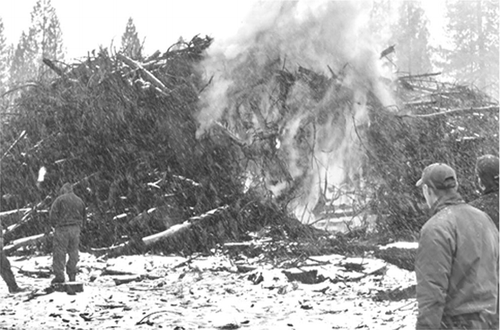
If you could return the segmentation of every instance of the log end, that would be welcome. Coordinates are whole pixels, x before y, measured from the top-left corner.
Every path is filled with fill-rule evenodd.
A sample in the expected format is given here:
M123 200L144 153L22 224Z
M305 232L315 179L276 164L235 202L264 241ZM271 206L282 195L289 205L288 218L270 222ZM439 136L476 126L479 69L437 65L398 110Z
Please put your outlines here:
M69 294L74 294L78 292L83 292L83 283L79 282L66 282L62 283L56 283L51 285L54 291L61 292L65 292Z

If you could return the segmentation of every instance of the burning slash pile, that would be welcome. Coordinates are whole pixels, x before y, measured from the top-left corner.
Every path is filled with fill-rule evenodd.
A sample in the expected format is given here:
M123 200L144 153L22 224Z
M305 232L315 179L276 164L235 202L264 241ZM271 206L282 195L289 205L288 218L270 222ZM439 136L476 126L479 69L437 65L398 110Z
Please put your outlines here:
M203 136L215 130L224 132L242 147L247 159L251 161L248 171L249 184L263 184L279 202L304 223L314 223L326 201L337 200L337 204L346 203L345 192L361 187L365 163L363 146L360 142L369 124L369 106L388 107L395 104L382 69L378 51L374 49L367 32L359 25L363 4L344 2L317 2L307 4L300 1L275 3L259 7L249 16L259 18L239 33L236 39L214 44L208 51L208 56L202 63L208 77L213 77L212 83L203 93L197 136ZM265 155L256 160L254 154Z
M99 251L118 253L154 247L165 252L204 250L224 240L242 239L246 232L268 225L282 228L288 237L315 232L297 223L311 224L321 220L331 211L348 207L343 213L355 216L361 211L378 216L380 228L387 232L415 231L424 213L414 184L423 167L432 161L445 161L458 168L460 177L470 179L476 152L496 152L498 133L493 128L498 122L498 107L484 96L467 88L438 83L429 76L395 78L380 56L380 51L362 25L363 5L357 2L299 2L268 2L250 14L252 25L243 27L235 39L215 41L197 36L187 43L179 42L163 54L158 52L146 58L132 58L102 50L82 62L63 69L48 60L43 62L60 77L51 81L27 85L16 100L14 114L3 123L1 192L3 197L2 210L18 210L3 218L8 228L6 240L28 235L41 235L47 228L47 210L59 187L67 181L76 183L75 190L88 203L90 218L82 234L83 244ZM450 116L447 110L468 107L467 115ZM36 171L43 166L48 171L37 185Z
M258 191L246 188L240 148L224 135L196 139L198 94L208 86L196 71L196 65L213 40L196 36L188 43L178 42L162 55L159 51L146 59L133 59L120 54L110 55L105 49L88 57L85 61L62 69L46 58L43 62L60 76L52 81L26 85L15 102L15 116L9 117L2 132L5 152L2 161L2 210L2 221L7 230L5 238L13 243L5 248L10 252L44 239L49 231L48 210L63 182L72 182L76 193L82 197L88 206L89 221L83 226L82 243L97 252L121 253L152 248L165 252L180 251L187 253L208 249L221 241L239 238L249 230L256 230L265 225L277 224L292 233L299 225Z

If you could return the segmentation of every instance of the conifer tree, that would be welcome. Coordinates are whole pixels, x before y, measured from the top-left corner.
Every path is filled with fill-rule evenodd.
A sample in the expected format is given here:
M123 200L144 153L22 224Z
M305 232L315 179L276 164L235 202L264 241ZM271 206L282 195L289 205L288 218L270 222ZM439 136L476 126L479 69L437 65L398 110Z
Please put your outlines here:
M34 55L35 53L32 48L33 46L25 32L23 31L17 46L14 52L10 69L10 85L15 86L25 81L32 80L36 77L36 69L34 61Z
M369 25L376 42L378 43L382 42L382 46L388 46L387 41L391 36L391 23L393 23L391 20L396 6L390 2L392 0L372 0L372 7L370 13L370 18Z
M0 94L4 92L6 88L5 88L8 77L9 57L9 51L8 47L4 33L4 27L2 19L0 17Z
M430 56L428 21L425 15L425 12L418 1L405 1L400 4L399 13L399 18L396 26L392 27L393 35L392 39L396 45L396 63L399 70L410 74L417 74L428 73L432 71L432 66Z
M54 7L52 7L50 0L38 0L33 9L31 16L31 25L29 31L28 38L32 42L35 53L33 57L38 68L39 77L45 69L42 64L41 60L44 58L48 58L53 61L58 61L62 60L64 56L63 51L62 33L57 15Z
M43 58L47 58L53 61L61 61L64 57L62 37L62 33L57 15L49 0L38 0L33 8L31 15L31 24L27 33L23 32L14 55L11 71L12 77L11 84L16 84L23 81L41 79L44 75L46 71L49 79L54 73L47 69L42 62Z
M139 40L135 25L132 18L129 18L126 27L125 31L122 36L121 41L121 52L125 55L133 59L139 59L141 56L141 50L142 46Z
M448 19L448 32L453 42L453 48L446 53L447 64L445 67L445 72L458 82L472 84L484 91L496 96L498 92L499 52L498 9L498 1L477 0L475 1L456 1L450 2L447 13Z

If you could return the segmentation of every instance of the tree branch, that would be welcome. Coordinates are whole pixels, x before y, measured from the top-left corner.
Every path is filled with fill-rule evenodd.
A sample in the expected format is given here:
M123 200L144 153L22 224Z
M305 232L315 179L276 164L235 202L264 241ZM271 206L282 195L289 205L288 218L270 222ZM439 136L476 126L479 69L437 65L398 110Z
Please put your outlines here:
M44 58L43 58L42 62L48 66L50 68L57 74L61 77L64 77L64 75L63 71L54 64L50 59Z
M461 115L478 112L491 112L496 111L496 112L500 111L498 106L493 106L491 107L470 108L462 109L457 109L429 114L417 115L407 114L395 115L398 117L421 118L432 118L440 116L445 116L449 115L452 116Z
M0 159L0 161L4 159L4 158L17 143L25 136L26 132L27 131L23 130L20 135L7 150L2 156Z
M11 89L7 91L0 95L2 98L7 95L20 89L28 87L37 87L38 85L37 83L33 82L29 82L24 85L18 86Z
M441 75L441 72L437 72L435 73L431 73L415 75L402 76L398 78L399 80L403 79L407 79L418 78L434 76Z
M164 95L169 95L167 94L171 92L170 91L162 82L151 73L147 70L139 63L129 58L122 54L118 53L115 56L129 66L142 71L145 75L145 79L158 88L160 92Z

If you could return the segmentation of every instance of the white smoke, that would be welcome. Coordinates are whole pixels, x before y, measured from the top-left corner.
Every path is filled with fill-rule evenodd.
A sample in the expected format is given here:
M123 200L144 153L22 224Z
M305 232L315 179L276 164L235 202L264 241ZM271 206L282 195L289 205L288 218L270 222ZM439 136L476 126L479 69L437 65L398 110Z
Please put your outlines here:
M214 41L202 66L207 78L213 77L212 83L202 95L197 138L206 133L216 121L225 120L244 141L247 135L238 121L243 116L247 116L255 131L274 125L280 128L279 153L295 186L300 186L295 199L290 205L298 217L308 221L312 220L312 211L318 200L324 184L339 186L349 178L362 175L362 156L360 152L358 128L369 123L367 105L369 92L384 106L392 106L394 102L390 92L380 79L382 75L379 55L384 46L375 45L368 29L367 20L371 6L370 1L327 1L302 0L260 2L251 11L242 28L231 39ZM312 92L310 87L304 81L295 81L288 91L285 111L276 105L276 71L281 70L295 71L299 66L335 81L320 97ZM277 197L291 186L283 178L267 185Z

